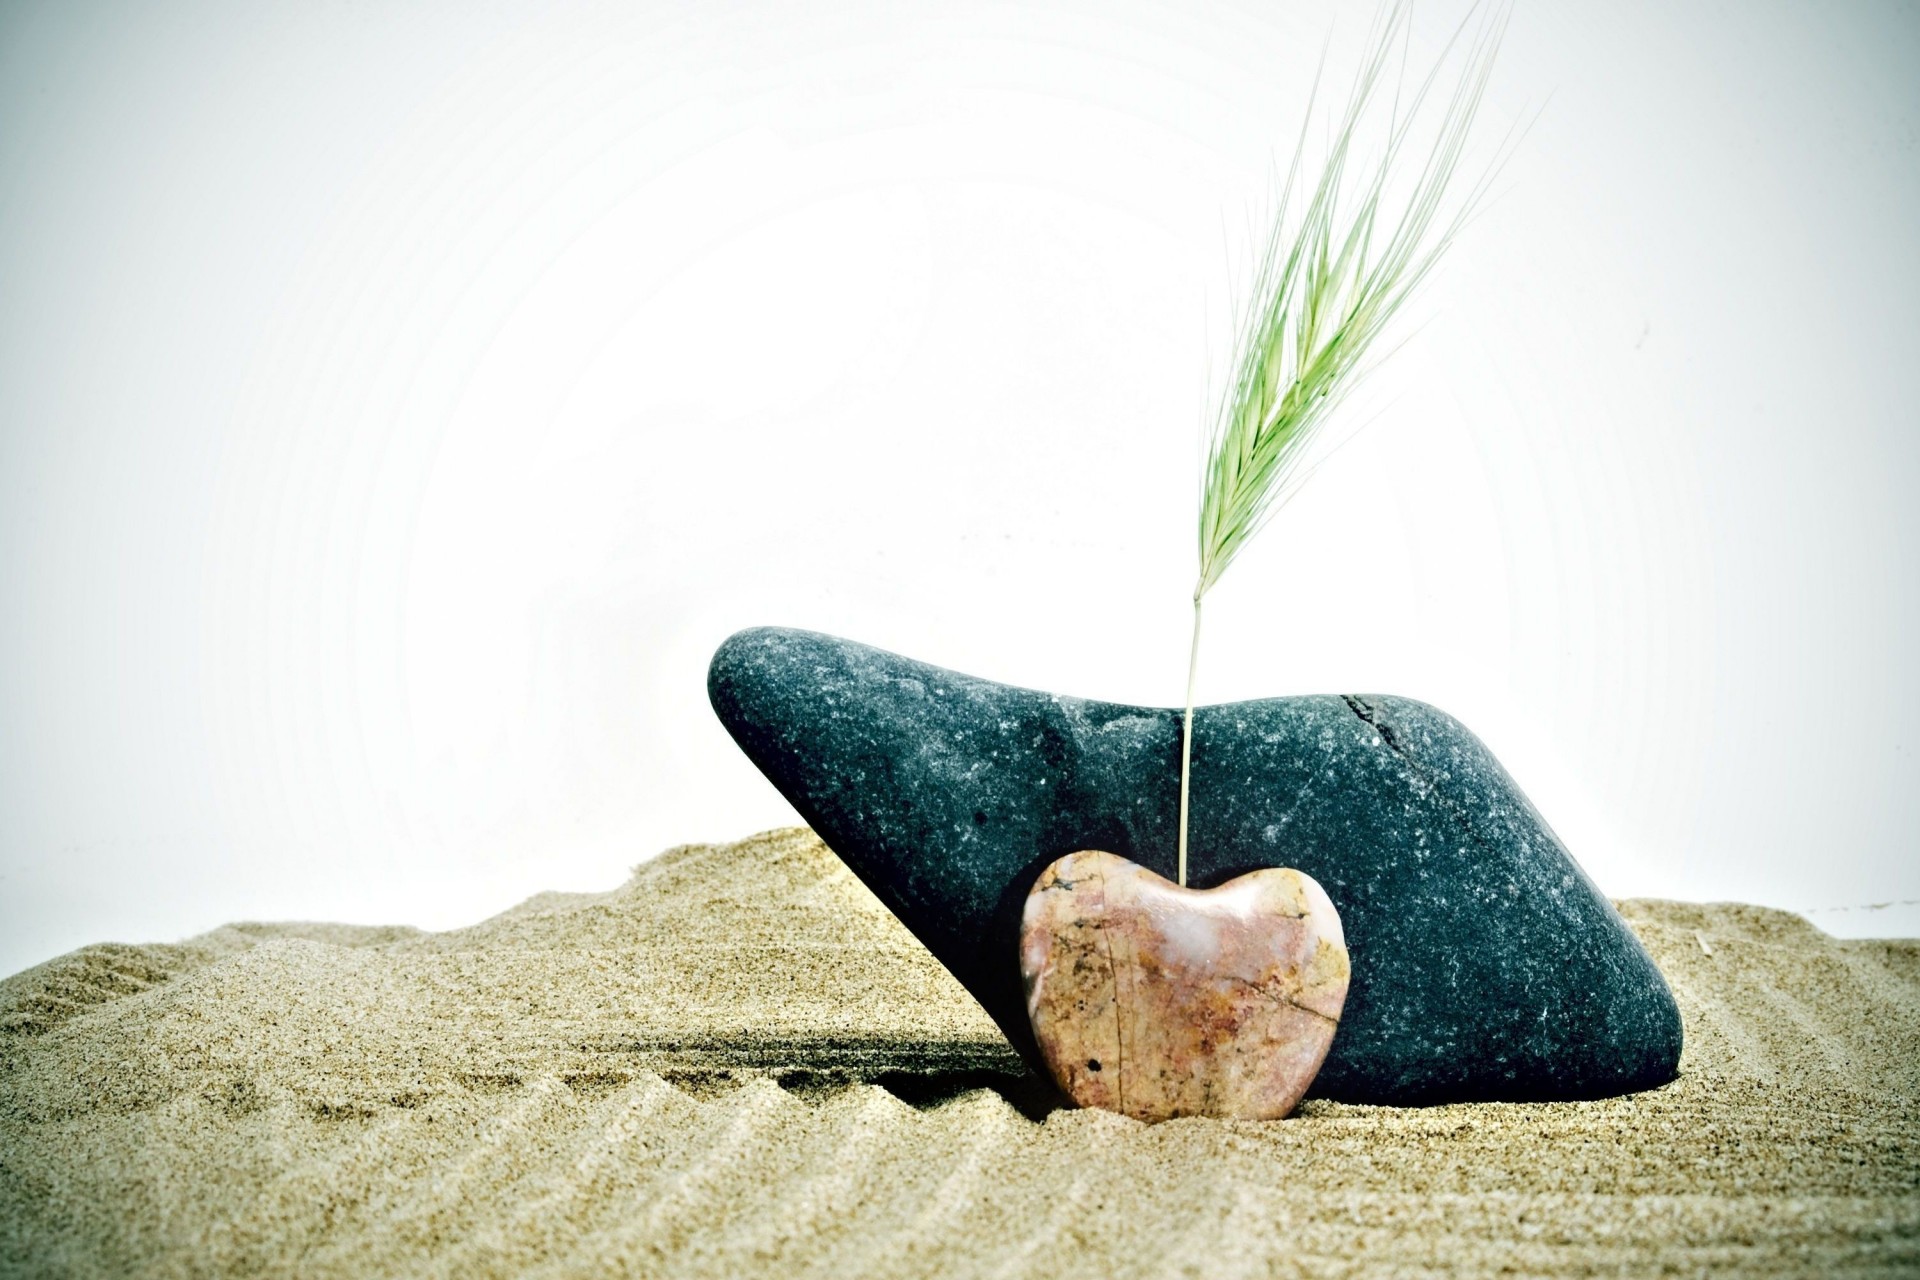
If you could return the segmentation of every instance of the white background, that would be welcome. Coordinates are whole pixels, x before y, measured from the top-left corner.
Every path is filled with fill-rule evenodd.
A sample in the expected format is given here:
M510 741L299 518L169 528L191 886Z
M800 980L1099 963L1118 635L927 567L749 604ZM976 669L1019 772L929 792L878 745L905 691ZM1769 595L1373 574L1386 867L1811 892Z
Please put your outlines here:
M543 889L604 888L669 844L732 838L794 819L706 707L705 661L734 628L768 622L830 630L984 676L1093 697L1176 704L1183 688L1197 442L1247 254L1329 28L1335 69L1352 66L1370 4L273 4L15 4L0 11L0 972L90 941L172 939L239 917L461 924ZM1482 119L1488 139L1539 111L1499 190L1402 329L1416 334L1348 415L1359 429L1210 597L1201 700L1329 691L1401 692L1454 711L1490 743L1606 892L1826 908L1920 898L1915 480L1920 478L1920 17L1911 5L1522 3ZM1901 908L1814 912L1836 933L1920 932L1920 914ZM1437 1L1416 13L1415 62L1424 62L1463 10Z

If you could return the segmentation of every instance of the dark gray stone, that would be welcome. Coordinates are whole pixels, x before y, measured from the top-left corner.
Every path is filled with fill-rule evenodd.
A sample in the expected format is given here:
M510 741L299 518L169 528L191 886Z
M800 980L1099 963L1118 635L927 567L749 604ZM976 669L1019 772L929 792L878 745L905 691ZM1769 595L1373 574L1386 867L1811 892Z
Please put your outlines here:
M1289 864L1317 878L1341 912L1354 972L1343 1020L1312 1096L1377 1103L1590 1098L1657 1086L1675 1078L1683 1033L1673 997L1649 956L1483 745L1451 717L1416 701L1367 695L1279 698L1200 708L1194 716L1189 882L1204 889L1252 869ZM767 628L738 632L720 647L709 669L709 699L735 740L828 844L980 1002L1030 1063L1041 1063L1025 1013L1015 938L1025 893L1048 861L1079 848L1105 849L1174 877L1181 712L1081 700L1000 685L815 632Z

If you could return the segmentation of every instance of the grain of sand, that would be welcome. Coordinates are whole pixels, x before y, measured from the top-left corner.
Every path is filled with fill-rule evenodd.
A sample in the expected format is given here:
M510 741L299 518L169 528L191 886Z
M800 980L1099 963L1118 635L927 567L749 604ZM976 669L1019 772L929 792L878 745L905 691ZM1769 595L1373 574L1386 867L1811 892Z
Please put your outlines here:
M1672 982L1687 1024L1682 1077L1668 1088L1611 1101L1392 1109L1309 1102L1295 1119L1263 1124L1188 1119L1151 1127L1102 1113L1055 1110L975 1004L806 830L666 853L605 895L544 895L481 925L447 933L305 925L234 925L176 946L93 946L0 982L0 1273L41 1276L1159 1276L1451 1274L1915 1275L1920 1264L1920 942L1834 940L1796 916L1751 907L1628 900L1621 908Z

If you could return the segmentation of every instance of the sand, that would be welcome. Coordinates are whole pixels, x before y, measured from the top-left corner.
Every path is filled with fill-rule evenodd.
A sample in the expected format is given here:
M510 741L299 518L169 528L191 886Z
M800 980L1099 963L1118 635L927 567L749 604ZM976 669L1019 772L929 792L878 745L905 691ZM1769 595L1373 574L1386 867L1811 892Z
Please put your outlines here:
M25 1275L444 1276L1151 1276L1452 1274L1913 1275L1920 1260L1920 941L1836 941L1797 916L1741 905L1620 904L1676 989L1689 1035L1681 1080L1663 1090L1602 1102L1391 1109L1309 1102L1294 1119L1261 1124L1188 1119L1157 1126L1050 1106L983 1014L809 832L793 830L667 852L606 895L544 895L479 926L447 933L305 925L235 925L176 946L93 946L0 982L0 1273Z

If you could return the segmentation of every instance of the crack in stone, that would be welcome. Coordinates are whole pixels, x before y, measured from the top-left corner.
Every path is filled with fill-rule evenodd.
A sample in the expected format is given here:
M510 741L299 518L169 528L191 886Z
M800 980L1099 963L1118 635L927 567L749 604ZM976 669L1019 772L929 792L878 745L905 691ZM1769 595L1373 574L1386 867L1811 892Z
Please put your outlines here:
M1113 958L1111 941L1107 934L1106 921L1110 916L1107 906L1104 869L1096 871L1095 876L1099 881L1101 897L1102 921L1096 931L1109 967L1109 978L1115 1021L1115 1048L1114 1076L1117 1105L1120 1112L1125 1113L1124 1087L1125 1078L1124 1017L1120 995L1118 969Z
M1228 976L1230 981L1249 990L1259 997L1278 1004L1282 1004L1323 1021L1334 1027L1339 1026L1339 1019L1303 1005L1287 996L1269 990L1250 980L1236 976Z
M1391 728L1382 720L1378 718L1372 705L1355 695L1341 695L1342 699L1352 712L1376 732L1390 749L1413 765L1413 761L1407 750L1398 740ZM1423 772L1422 779L1426 780Z
M1467 839L1486 853L1497 853L1490 841L1475 827L1472 816L1445 792L1402 742L1371 704L1359 696L1342 694L1341 699L1355 716L1375 731L1382 741L1406 766L1432 801L1459 827Z

